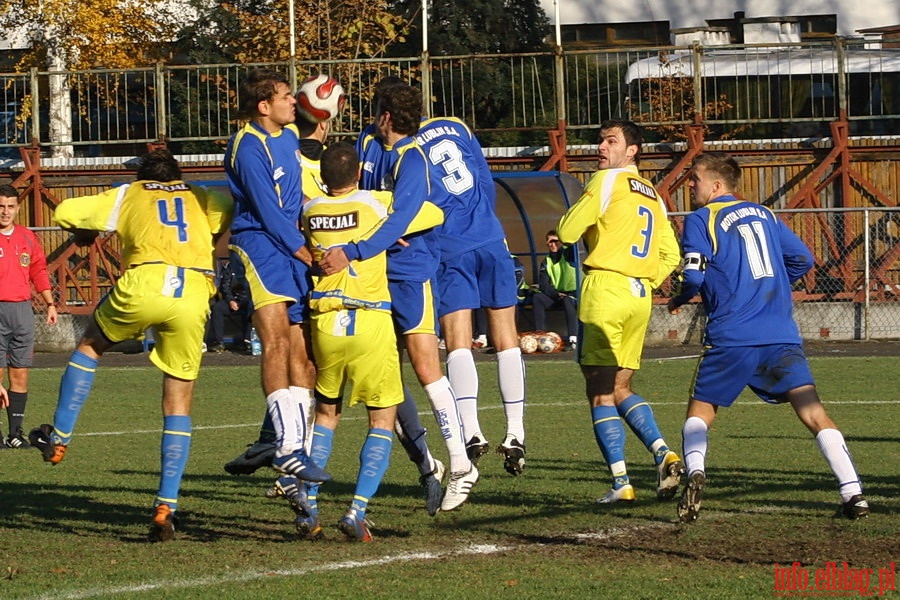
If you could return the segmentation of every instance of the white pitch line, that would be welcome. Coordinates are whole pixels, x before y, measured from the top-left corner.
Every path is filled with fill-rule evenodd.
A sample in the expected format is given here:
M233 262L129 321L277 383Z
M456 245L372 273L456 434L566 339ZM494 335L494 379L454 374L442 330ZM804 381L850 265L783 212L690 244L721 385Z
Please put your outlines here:
M146 430L110 431L77 433L77 437L112 436L143 434L159 434L159 429ZM867 400L825 401L825 406L838 405L900 405L900 399L896 400ZM261 423L254 423L225 424L217 425L194 425L192 429L196 431L205 430L217 430L251 428L258 428ZM579 401L545 403L531 402L526 404L530 407L554 407L575 406L583 404ZM665 402L651 401L652 406L686 406L686 401ZM743 402L738 405L744 407L769 407L773 406L760 400L759 402ZM367 418L364 414L360 416L342 416L342 421L348 421L363 420ZM500 404L480 407L479 411L499 410L503 408ZM433 414L429 411L419 411L419 416L428 416Z
M336 563L322 564L304 568L283 570L268 569L208 577L177 580L167 580L156 583L149 583L127 586L94 588L63 594L56 592L39 596L36 600L76 600L104 596L115 596L157 590L164 591L241 583L274 577L297 577L315 573L355 569L425 560L433 560L459 556L488 555L513 550L517 546L503 546L491 544L467 545L457 550L442 552L426 552L404 553L359 561L345 561Z

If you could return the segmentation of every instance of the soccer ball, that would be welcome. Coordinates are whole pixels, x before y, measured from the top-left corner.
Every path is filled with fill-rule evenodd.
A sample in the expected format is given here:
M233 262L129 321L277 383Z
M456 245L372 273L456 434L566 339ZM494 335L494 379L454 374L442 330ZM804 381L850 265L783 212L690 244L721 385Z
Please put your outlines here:
M563 348L563 341L560 335L555 332L543 332L538 338L538 346L540 351L544 353L551 353L561 351Z
M342 111L346 98L344 89L336 79L328 75L321 74L306 80L301 86L296 96L296 110L307 119L316 122L328 121L336 117Z
M538 337L532 333L525 333L520 335L519 344L521 351L526 354L530 354L535 353L538 349Z

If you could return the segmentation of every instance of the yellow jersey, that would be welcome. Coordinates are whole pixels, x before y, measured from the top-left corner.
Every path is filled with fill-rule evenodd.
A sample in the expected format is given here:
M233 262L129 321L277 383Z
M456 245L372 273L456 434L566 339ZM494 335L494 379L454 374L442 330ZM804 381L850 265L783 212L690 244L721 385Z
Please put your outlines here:
M651 287L658 287L680 262L680 249L662 200L650 181L640 176L636 166L600 170L592 176L579 199L561 219L557 228L560 240L569 246L583 237L588 251L583 264L588 269L614 271L626 276L649 280Z
M309 237L313 259L317 262L328 248L366 239L374 233L390 213L393 197L392 192L363 190L357 189L342 195L334 196L320 196L311 200L304 205L302 213L303 228ZM386 272L386 253L382 252L368 259L351 262L348 268L332 275L317 277L310 299L310 309L316 313L341 310L347 308L390 311L391 305ZM406 234L438 226L443 220L443 213L435 205L426 202L407 230Z
M138 181L94 195L67 199L59 204L54 213L54 220L65 229L84 229L98 231L117 232L122 242L124 265L128 268L143 264L153 263L213 272L213 236L228 229L233 213L233 201L226 195L181 181L164 182Z

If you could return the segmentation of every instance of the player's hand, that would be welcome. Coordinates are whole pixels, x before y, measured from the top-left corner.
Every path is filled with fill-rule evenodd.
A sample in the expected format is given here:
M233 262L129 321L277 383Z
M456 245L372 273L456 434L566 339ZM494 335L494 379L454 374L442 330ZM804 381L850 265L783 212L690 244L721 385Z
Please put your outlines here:
M229 302L229 307L232 312L236 312L239 308L239 305L237 301L233 300Z
M0 408L7 408L9 404L7 392L4 387L0 384Z
M330 275L341 271L349 266L350 262L341 246L329 248L318 262L318 265L324 275Z
M397 244L404 248L409 247L409 243L404 239L400 237L397 241Z
M55 305L52 304L48 306L47 313L46 323L49 325L55 325L58 321L58 310Z
M76 245L80 247L84 247L92 245L96 240L99 235L99 231L84 229L70 229L69 231L73 236L73 240Z
M295 251L294 257L298 259L302 262L306 264L307 266L311 266L313 262L313 258L311 252L306 246L302 246L296 253Z
M667 306L668 312L673 315L676 315L680 313L681 307L674 304L674 299L669 299Z

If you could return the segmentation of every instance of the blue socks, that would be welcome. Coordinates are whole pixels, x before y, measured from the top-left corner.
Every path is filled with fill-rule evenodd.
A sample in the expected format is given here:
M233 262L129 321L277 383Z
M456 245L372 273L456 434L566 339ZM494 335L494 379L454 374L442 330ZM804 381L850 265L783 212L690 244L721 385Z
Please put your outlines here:
M426 441L426 430L419 417L417 404L406 386L404 384L404 400L397 408L397 419L400 429L399 439L411 461L415 463L421 475L430 473L433 469L429 450Z
M625 430L616 408L612 406L596 406L591 409L593 426L596 440L604 458L611 471L614 478L614 488L618 488L629 483L625 467L624 455L625 437Z
M63 444L68 444L70 440L79 414L92 388L98 362L77 350L70 357L67 367L61 379L58 400L53 422L54 430L54 443Z
M618 413L625 421L649 451L653 453L656 464L660 464L669 448L662 442L662 436L656 423L652 409L647 401L636 394L632 394L617 406Z
M313 439L310 454L310 458L316 466L325 469L333 448L334 431L321 425L316 424L313 429ZM308 502L309 507L313 512L317 512L317 495L320 484L305 482Z
M360 469L358 474L355 494L351 506L362 517L365 513L369 500L375 494L388 467L392 443L392 432L388 430L373 428L368 433L360 454Z
M180 415L164 416L163 430L161 446L161 470L159 492L156 500L157 504L165 503L169 505L172 510L176 510L180 485L188 458L191 442L191 417Z

